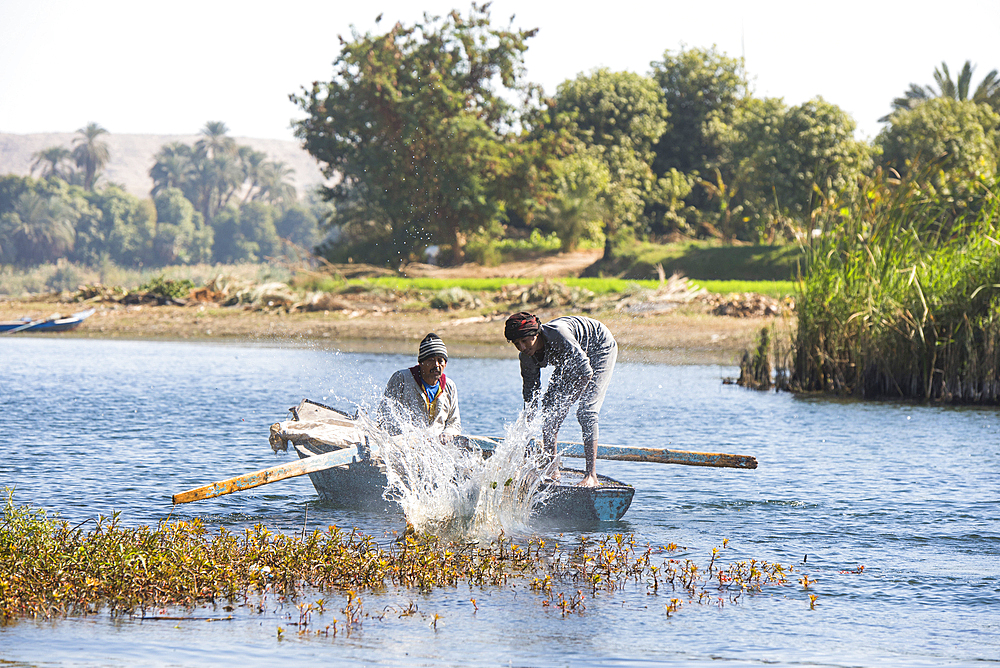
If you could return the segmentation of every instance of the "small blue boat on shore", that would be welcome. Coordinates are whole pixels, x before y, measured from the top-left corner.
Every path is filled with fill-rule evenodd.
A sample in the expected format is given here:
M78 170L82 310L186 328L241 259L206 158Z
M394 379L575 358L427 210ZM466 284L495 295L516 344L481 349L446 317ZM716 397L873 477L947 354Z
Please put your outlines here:
M18 321L0 322L0 332L9 334L21 332L58 332L71 330L76 328L87 318L95 313L95 309L89 309L66 317L57 314L41 320L25 319Z

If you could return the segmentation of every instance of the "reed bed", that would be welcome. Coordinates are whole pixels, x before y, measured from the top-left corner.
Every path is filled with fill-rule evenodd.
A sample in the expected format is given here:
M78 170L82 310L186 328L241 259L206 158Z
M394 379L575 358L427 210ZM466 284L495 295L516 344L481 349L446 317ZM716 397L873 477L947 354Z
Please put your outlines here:
M10 489L0 520L0 626L22 618L47 618L108 612L113 616L146 615L148 610L172 606L192 607L203 604L253 606L258 597L272 594L293 602L309 591L334 591L346 594L352 620L364 616L359 596L362 591L375 593L393 588L419 592L465 585L471 590L523 585L539 594L540 605L558 607L563 615L583 612L589 599L633 585L669 599L664 605L668 616L685 604L726 604L773 584L784 584L791 569L763 561L740 561L723 566L715 564L721 548L714 549L707 568L698 566L693 560L672 557L681 549L675 545L659 547L637 545L633 536L618 533L592 542L584 538L570 551L535 538L522 547L502 536L488 544L447 544L432 536L407 533L385 545L355 531L345 532L338 528L285 535L258 525L237 535L222 528L212 534L199 521L162 523L155 527L123 527L118 514L72 526L29 506L15 506Z
M791 362L790 386L792 390L833 392L871 398L909 398L960 403L1000 404L1000 191L995 184L975 183L974 196L961 201L920 187L927 179L891 180L880 175L863 185L858 195L844 206L830 206L819 219L821 227L807 249L797 308L798 325Z

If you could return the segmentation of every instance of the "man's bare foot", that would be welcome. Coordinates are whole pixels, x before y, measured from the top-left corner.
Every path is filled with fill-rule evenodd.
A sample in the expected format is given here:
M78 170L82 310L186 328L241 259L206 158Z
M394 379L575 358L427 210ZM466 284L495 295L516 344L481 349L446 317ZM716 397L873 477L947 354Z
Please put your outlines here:
M590 474L583 478L577 485L583 487L599 487L601 484L599 480L595 474Z

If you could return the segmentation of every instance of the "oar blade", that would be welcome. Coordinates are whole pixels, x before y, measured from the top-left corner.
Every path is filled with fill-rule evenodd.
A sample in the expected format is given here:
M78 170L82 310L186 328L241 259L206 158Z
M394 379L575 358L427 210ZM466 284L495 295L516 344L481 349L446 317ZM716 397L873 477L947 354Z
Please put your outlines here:
M358 456L357 446L353 446L306 458L210 484L173 495L172 499L174 504L186 503L215 497L310 473L352 463Z

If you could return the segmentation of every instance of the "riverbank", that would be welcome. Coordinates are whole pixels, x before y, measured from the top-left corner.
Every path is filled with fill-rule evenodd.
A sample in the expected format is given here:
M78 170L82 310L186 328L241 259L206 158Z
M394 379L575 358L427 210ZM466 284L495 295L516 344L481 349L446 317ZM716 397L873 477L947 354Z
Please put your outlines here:
M417 311L387 311L371 310L296 312L288 313L282 310L257 310L209 305L170 306L98 304L96 313L73 332L37 335L54 337L187 340L252 343L272 345L306 345L350 352L414 353L421 337L433 330L445 340L452 356L515 357L515 350L503 340L502 327L506 313L480 315L467 311L441 311L429 308ZM764 327L775 327L780 337L787 338L791 325L790 317L734 317L713 315L700 309L688 309L662 314L637 316L610 310L587 314L608 324L620 343L622 361L654 362L677 364L710 364L735 365ZM46 300L0 300L0 321L48 317L57 312L66 315L83 309L82 305ZM571 307L564 309L533 309L543 321L575 312Z

